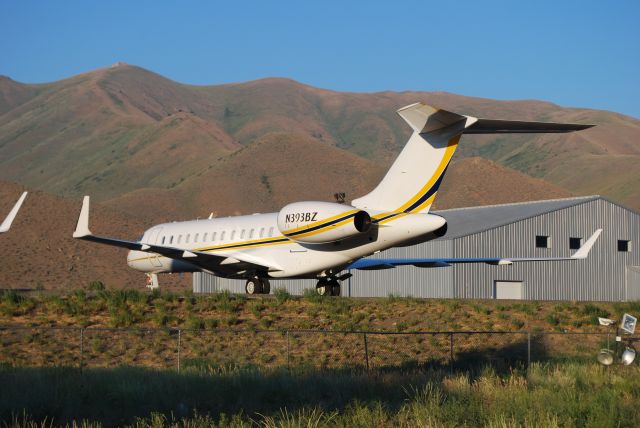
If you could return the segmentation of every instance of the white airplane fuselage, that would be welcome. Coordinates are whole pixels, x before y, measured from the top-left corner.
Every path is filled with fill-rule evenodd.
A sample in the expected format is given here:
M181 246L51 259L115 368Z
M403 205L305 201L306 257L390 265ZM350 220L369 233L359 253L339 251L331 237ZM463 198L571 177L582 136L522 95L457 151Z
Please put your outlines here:
M335 274L352 261L392 247L409 243L424 242L438 237L436 231L441 230L446 223L442 217L431 214L407 214L380 225L373 225L368 232L349 239L317 244L301 243L287 237L279 231L277 223L278 213L251 215L167 223L157 225L146 230L140 242L149 244L168 245L186 250L205 252L229 258L232 265L235 256L242 260L249 260L272 267L266 272L270 278L317 278ZM127 261L131 268L147 273L190 272L202 270L189 262L133 250L128 252Z

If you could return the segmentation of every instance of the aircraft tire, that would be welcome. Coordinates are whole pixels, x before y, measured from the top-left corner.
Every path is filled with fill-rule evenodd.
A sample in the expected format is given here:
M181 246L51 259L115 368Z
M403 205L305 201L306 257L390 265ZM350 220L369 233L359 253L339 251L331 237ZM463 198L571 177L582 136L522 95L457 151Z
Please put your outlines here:
M341 294L341 287L339 283L335 283L337 284L331 284L330 286L331 292L331 296L340 296Z
M262 289L261 293L264 294L270 294L270 289L271 291L269 279L265 278L260 278Z
M262 284L262 283L259 278L251 278L246 281L245 289L246 293L250 295L261 294L263 289Z
M318 281L317 285L316 286L316 291L319 295L323 296L328 295L331 293L331 288L327 281Z

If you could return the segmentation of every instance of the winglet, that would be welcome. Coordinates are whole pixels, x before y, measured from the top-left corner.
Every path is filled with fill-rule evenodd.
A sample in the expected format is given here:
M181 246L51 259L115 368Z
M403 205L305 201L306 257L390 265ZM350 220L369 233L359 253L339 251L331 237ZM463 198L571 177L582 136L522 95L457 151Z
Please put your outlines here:
M0 233L6 232L10 229L11 225L27 195L28 192L25 191L18 200L5 219L0 226Z
M591 237L570 257L573 259L585 259L588 255L591 249L595 243L602 231L602 229L597 229Z
M73 234L73 238L81 238L92 235L91 231L89 229L89 216L90 196L84 196L83 202L76 228Z

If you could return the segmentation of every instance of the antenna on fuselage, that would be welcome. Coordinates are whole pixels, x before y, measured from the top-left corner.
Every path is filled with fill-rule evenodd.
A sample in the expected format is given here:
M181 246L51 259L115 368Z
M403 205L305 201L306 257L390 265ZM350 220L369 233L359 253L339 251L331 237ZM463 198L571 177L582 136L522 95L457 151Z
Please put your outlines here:
M345 202L346 194L345 192L337 192L339 193L334 193L334 197L337 203L342 204L346 203Z

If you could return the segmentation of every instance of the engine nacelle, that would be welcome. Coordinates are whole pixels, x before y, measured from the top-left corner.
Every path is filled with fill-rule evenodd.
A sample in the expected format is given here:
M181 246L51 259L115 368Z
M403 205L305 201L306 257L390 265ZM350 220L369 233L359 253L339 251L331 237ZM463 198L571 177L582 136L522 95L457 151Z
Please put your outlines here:
M370 230L372 222L368 213L352 206L336 203L312 201L308 202L298 202L287 205L279 212L277 222L280 233L297 242L317 244L332 242L366 233Z

